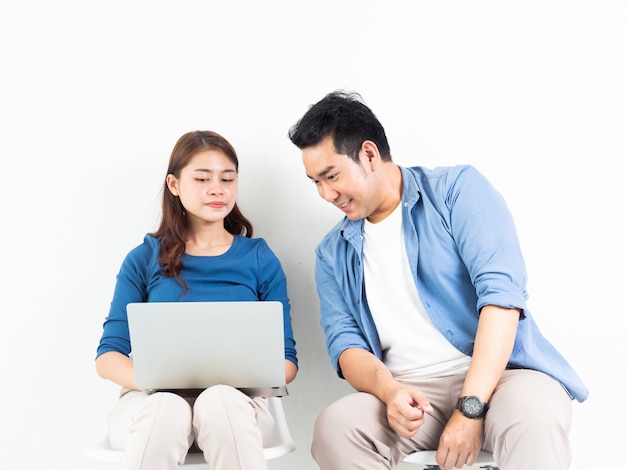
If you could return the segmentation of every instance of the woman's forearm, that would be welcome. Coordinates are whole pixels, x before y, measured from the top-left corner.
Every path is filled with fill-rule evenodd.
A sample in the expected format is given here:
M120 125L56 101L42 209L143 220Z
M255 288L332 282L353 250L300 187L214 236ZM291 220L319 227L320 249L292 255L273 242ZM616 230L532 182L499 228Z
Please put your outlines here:
M131 359L123 354L116 352L110 351L99 356L96 360L96 372L103 378L109 380L119 385L129 389L137 389L135 381L133 363Z

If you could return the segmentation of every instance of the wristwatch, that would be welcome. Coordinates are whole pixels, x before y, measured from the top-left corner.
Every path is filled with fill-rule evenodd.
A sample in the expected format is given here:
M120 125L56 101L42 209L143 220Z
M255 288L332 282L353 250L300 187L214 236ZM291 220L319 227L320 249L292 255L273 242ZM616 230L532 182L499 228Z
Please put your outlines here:
M484 403L476 396L463 396L458 399L455 409L459 410L468 418L473 419L484 418L488 409L488 404Z

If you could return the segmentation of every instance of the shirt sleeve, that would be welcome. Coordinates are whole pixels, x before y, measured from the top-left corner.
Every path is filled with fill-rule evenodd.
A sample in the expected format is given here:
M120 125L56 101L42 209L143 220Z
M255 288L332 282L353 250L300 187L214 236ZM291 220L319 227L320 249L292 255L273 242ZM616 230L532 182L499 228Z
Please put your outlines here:
M106 352L114 351L129 356L131 349L126 309L128 303L146 301L147 283L149 267L153 258L158 255L158 246L145 240L142 245L140 245L127 254L117 275L114 292L109 311L103 325L103 331L97 351L96 357Z
M287 281L281 264L278 258L263 239L259 239L258 254L259 300L268 301L280 301L283 305L283 318L285 350L285 359L289 360L297 366L298 364L290 312L290 304L287 292Z
M467 268L478 297L477 304L478 312L483 306L491 304L507 308L519 308L525 316L527 293L525 288L527 279L525 265L521 251L513 218L503 198L494 188L483 175L471 166L466 166L449 173L445 198L449 211L449 229L457 244L460 256Z
M326 251L335 244L323 242L316 250L317 257L315 271L316 283L320 302L321 318L321 325L325 333L327 350L330 357L331 363L339 377L343 378L339 363L339 358L342 352L349 348L358 348L373 352L361 330L365 326L360 324L360 310L356 304L360 300L354 299L351 303L356 305L351 308L346 301L337 277L334 271L332 260L336 257ZM339 273L339 278L348 284L349 282L345 277L348 273ZM352 267L351 263L345 264ZM345 292L350 290L346 287Z

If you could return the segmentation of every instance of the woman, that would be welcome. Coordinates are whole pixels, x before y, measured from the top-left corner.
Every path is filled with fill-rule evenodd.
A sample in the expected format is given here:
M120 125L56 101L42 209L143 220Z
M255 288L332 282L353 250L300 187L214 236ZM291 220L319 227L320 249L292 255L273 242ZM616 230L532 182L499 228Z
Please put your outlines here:
M238 183L238 158L232 145L220 135L207 130L184 134L173 148L163 188L162 215L158 231L145 236L143 243L131 251L124 260L118 275L113 298L97 353L96 368L99 375L122 386L121 397L109 416L110 441L113 448L123 450L121 470L173 470L182 462L194 440L213 470L267 469L261 437L272 428L273 420L268 411L266 399L249 397L236 389L222 385L211 387L194 396L181 396L175 393L159 392L149 395L136 388L125 306L132 302L173 301L281 301L284 310L285 364L286 383L292 382L297 372L297 361L284 273L279 261L263 239L252 239L253 227L236 205Z

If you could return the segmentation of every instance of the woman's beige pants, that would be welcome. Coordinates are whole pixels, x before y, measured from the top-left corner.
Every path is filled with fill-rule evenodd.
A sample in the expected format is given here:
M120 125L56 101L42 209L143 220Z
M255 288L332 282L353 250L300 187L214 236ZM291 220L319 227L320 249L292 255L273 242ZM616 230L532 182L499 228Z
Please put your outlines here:
M213 470L265 470L267 466L263 451L263 436L271 433L273 419L267 408L267 400L262 398L252 398L229 386L220 385L204 390L196 399L184 398L174 393L158 392L150 395L137 391L128 391L122 394L109 416L110 442L113 449L123 451L120 470L175 470L183 461L194 440Z

